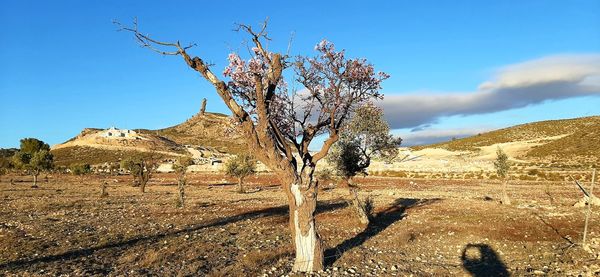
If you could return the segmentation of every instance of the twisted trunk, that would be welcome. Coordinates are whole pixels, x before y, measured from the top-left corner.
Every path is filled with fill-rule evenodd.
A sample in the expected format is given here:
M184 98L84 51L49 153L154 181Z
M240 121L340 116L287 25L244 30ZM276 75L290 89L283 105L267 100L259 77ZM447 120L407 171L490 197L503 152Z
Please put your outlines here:
M350 202L356 213L359 219L360 223L366 226L370 223L371 214L371 208L367 206L370 205L367 200L369 199L361 200L358 194L358 189L352 182L349 178L349 187L348 185L350 197L351 198Z
M140 187L140 191L143 193L145 193L146 182L142 177L140 181L139 180Z
M315 212L317 203L318 181L313 179L314 167L303 174L289 181L286 187L286 193L289 203L290 229L296 255L293 267L293 271L298 272L313 272L322 270L324 266L323 248L321 239L318 233L315 221Z

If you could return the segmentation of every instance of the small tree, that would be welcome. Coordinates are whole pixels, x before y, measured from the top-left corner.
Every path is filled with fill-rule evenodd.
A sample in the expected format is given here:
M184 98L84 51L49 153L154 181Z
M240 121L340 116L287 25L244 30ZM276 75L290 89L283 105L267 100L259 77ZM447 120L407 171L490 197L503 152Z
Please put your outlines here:
M128 170L133 177L133 186L139 186L142 193L145 193L145 188L152 175L152 174L156 167L156 163L152 157L148 159L144 158L140 156L125 159L121 163L121 167L126 170Z
M351 202L359 217L361 223L368 224L370 219L370 211L372 207L371 203L365 200L363 201L358 198L358 190L351 179L358 174L367 175L366 169L370 166L372 158L377 157L384 159L390 160L397 156L401 139L393 136L389 134L390 130L388 123L385 121L382 109L369 103L360 107L356 110L355 114L345 128L339 141L334 146L331 154L327 159L335 168L338 173L345 181L349 188L352 199Z
M53 155L51 154L49 145L40 140L33 138L25 138L20 141L20 150L15 153L12 160L13 163L16 168L26 170L29 174L33 176L33 183L32 187L37 188L37 180L40 172L52 169L53 165Z
M510 167L509 165L508 158L507 154L498 146L496 153L497 156L494 162L494 166L496 170L498 177L503 180L502 191L502 203L505 204L510 205L511 202L506 190L507 185L507 181L508 171Z
M178 186L178 190L177 207L183 207L185 200L185 190L186 180L185 175L188 167L194 164L193 159L187 156L179 158L176 164L174 164L174 169L177 174Z
M83 180L83 176L92 172L91 167L89 164L83 163L74 163L76 164L71 164L69 168L72 174L78 176Z
M241 154L229 159L225 165L225 171L226 175L237 178L238 180L237 191L240 193L245 193L245 190L243 186L243 179L250 175L255 174L256 170L256 162L252 156L245 154Z

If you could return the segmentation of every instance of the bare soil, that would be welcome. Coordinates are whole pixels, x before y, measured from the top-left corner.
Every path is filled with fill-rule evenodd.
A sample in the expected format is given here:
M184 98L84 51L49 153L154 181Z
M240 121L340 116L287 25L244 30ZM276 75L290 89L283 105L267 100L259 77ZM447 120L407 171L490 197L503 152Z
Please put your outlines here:
M61 275L160 276L273 276L292 275L293 251L289 235L287 207L285 195L272 175L264 175L248 178L248 194L235 193L234 181L219 174L189 174L185 208L176 208L177 189L175 175L157 173L144 194L131 185L130 176L102 177L52 176L37 189L31 188L28 177L3 176L0 185L0 275L15 276ZM592 252L584 251L580 244L584 221L584 209L571 207L582 195L570 182L536 182L520 181L511 183L508 190L513 205L500 205L501 182L485 180L437 180L369 177L355 179L361 188L361 195L373 197L376 210L370 226L362 226L346 202L348 191L344 188L336 188L332 182L322 182L317 219L319 230L326 246L327 270L317 275L328 276L456 276L548 275L553 276L600 275L600 208L594 208L588 235ZM109 182L108 197L100 197L101 183L105 180ZM12 186L8 178L13 178L18 181Z

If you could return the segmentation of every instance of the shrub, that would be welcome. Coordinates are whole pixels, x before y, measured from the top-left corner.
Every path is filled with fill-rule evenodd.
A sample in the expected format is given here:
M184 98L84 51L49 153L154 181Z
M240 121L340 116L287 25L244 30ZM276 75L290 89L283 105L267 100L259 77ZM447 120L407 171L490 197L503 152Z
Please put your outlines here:
M238 192L242 193L246 192L243 186L243 179L247 177L256 173L256 162L252 156L245 154L241 154L229 159L225 165L225 171L226 175L233 177L238 178L238 183L237 188Z

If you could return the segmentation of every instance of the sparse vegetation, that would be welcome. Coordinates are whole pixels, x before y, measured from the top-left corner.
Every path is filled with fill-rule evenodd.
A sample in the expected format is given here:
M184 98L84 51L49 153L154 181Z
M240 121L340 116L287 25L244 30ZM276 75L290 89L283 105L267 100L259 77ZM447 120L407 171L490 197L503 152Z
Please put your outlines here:
M153 159L162 160L175 157L164 153L135 151L129 150L110 150L84 146L73 146L75 147L61 148L50 151L54 155L55 164L58 166L67 166L78 163L86 163L92 165L102 164L107 162L113 164L113 169L117 169L120 162L131 157L139 157L145 159Z
M33 176L33 183L32 187L37 187L38 180L38 176L41 172L49 170L53 168L53 155L49 152L50 148L49 145L40 140L33 138L25 138L20 141L20 149L13 155L12 164L18 169L24 170Z
M137 156L126 159L121 162L121 167L126 170L130 172L133 177L133 186L139 187L141 192L145 194L145 189L147 184L151 177L153 172L156 168L157 164L155 159L152 155L149 159L147 159L141 156Z
M554 120L543 121L524 124L489 132L479 135L447 142L413 147L413 149L418 150L437 147L453 151L479 151L479 147L516 141L531 140L535 139L540 140L543 144L533 148L525 154L527 158L532 159L546 160L553 159L561 163L571 163L563 166L573 166L580 168L583 166L597 164L600 160L600 148L596 146L600 144L600 116L592 116L572 119ZM551 140L545 139L550 137L559 137Z
M496 153L497 156L494 162L494 166L496 170L497 176L503 180L502 197L502 204L510 205L511 202L507 192L507 181L508 183L507 177L510 166L508 162L508 157L500 147L498 147Z
M81 163L75 163L77 164L72 164L69 168L70 172L74 175L78 176L82 176L86 174L88 174L92 172L91 167L89 164Z
M245 154L240 154L228 160L225 165L225 174L229 176L234 177L238 179L237 188L238 193L246 193L243 183L245 178L256 173L256 162L252 156Z
M174 169L177 175L178 189L178 196L176 202L177 207L185 207L185 197L186 173L189 166L194 164L193 159L187 156L179 157L178 161L174 165Z

